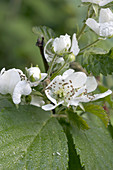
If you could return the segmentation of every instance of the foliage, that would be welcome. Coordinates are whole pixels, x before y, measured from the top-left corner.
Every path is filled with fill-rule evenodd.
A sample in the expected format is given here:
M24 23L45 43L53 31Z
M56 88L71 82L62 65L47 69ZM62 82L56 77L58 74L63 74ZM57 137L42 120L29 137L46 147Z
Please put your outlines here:
M3 169L40 169L38 168L43 169L45 168L50 169L66 169L68 162L68 155L67 140L62 128L56 119L51 117L51 114L44 111L35 107L27 106L22 106L17 110L16 108L12 107L7 108L1 111L0 116L0 129L1 133L0 148L0 168Z
M102 50L100 49L95 49L97 50L87 51L85 52L83 56L82 62L82 66L85 67L89 74L90 73L91 73L96 76L100 75L100 73L106 76L108 74L112 74L113 72L113 66L112 68L113 62L113 55L112 48L108 53L104 54L103 53L106 53L102 51L103 52L100 54L97 53L101 51Z

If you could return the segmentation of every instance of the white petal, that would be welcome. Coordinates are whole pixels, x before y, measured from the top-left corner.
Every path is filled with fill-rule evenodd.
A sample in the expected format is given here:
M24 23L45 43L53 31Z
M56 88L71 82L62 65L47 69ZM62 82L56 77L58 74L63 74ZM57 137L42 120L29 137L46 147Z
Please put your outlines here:
M60 75L58 76L56 76L50 83L46 88L46 89L51 86L54 82L58 82L57 83L61 80L62 80L62 76Z
M87 95L83 95L79 97L77 97L73 100L76 102L78 101L79 102L85 102L83 103L90 102L92 100L88 98ZM91 97L92 97L92 96L91 95Z
M75 88L79 88L83 86L86 82L87 78L86 74L82 72L78 72L74 73L67 77L67 80L71 80L72 82L73 87Z
M52 110L56 108L58 106L56 105L49 104L42 106L42 109L46 111Z
M96 77L91 76L93 77L87 77L86 85L87 93L94 91L97 87L97 82L95 78Z
M94 20L95 19L89 18L86 20L86 23L92 30L98 34L99 34L99 26L101 25Z
M109 37L113 35L113 22L109 21L111 22L101 23L100 26L100 33L99 34L100 36Z
M58 39L58 37L53 40L53 46L52 44L54 51L54 52L59 53L57 54L64 53L66 51L68 51L71 46L71 42L70 37L67 33L66 35L61 35Z
M62 76L63 78L64 79L65 79L73 73L74 73L74 70L73 69L69 69L65 71Z
M9 70L4 72L4 74L2 71L2 75L0 77L0 93L3 94L8 94L6 93L12 94L14 89L16 85L20 80L20 76L17 70L18 69L11 69Z
M101 0L99 4L99 6L103 6L113 1L113 0Z
M42 106L42 109L46 111L55 109L55 108L64 102L65 101L63 101L59 102L59 103L55 105L51 104L49 104Z
M99 4L101 0L82 0L82 2L89 2L97 4Z
M52 103L57 104L56 98L55 100L52 96L53 92L52 94L51 90L47 89L46 91L45 89L45 93L47 97Z
M47 62L51 62L52 61L52 57L49 56L46 52L48 44L53 41L52 37L50 40L49 39L44 48L44 55L47 61Z
M63 57L60 57L56 59L56 63L60 63L63 64L64 62L64 61Z
M23 80L24 81L19 81L15 87L14 89L13 96L12 94L13 101L15 104L19 104L21 101L21 96L24 95L29 95L30 94L32 90L29 83L27 81Z
M46 73L41 73L41 77L40 81L41 81L46 78L48 74Z
M74 99L76 100L71 100L70 103L70 105L77 106L79 105L79 100L78 100Z
M99 23L103 23L111 21L113 21L113 15L112 11L108 8L104 9L102 8L100 11L99 19Z
M103 98L111 94L113 92L111 90L107 90L106 92L100 94L96 94L94 95L94 99L91 101L99 100L97 99Z
M78 89L77 93L76 91L73 97L73 99L80 95L84 92L85 92L86 86L81 87L80 89Z
M79 53L80 49L79 50L78 42L76 36L76 34L74 32L72 39L72 43L71 50L69 51L73 52L73 53L75 56Z
M46 103L44 102L42 97L38 96L36 96L32 95L31 98L31 103L30 104L35 106L40 107Z

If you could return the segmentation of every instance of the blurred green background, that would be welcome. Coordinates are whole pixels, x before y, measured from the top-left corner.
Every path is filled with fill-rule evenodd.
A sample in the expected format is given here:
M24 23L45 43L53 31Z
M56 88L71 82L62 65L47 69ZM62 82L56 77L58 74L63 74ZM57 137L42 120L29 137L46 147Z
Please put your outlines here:
M38 64L42 71L44 71L44 69L42 61L38 47L34 46L37 40L37 36L32 33L32 27L34 26L45 25L53 29L56 33L58 35L67 33L71 35L75 32L78 32L79 28L81 28L83 22L86 16L87 6L81 6L81 0L0 0L0 70L4 67L7 69L14 67L24 70L25 66L30 67L31 63L35 65ZM92 31L87 31L86 36L82 37L79 43L79 46L82 47L95 40L96 36ZM100 43L100 47L103 47L107 52L113 45L113 39ZM113 88L113 81L111 76L109 76L109 83L105 83L111 88Z

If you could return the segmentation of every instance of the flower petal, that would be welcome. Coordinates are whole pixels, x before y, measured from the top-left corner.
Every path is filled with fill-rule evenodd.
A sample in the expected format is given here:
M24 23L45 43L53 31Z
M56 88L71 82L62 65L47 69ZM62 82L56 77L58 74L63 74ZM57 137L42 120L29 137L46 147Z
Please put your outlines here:
M31 103L30 104L35 106L40 107L45 104L45 103L42 97L38 96L36 96L32 95L31 98Z
M45 93L47 97L52 103L57 104L56 98L55 100L52 96L53 92L52 94L51 90L47 89L46 91L45 89Z
M64 79L65 79L73 73L74 73L74 70L73 69L69 69L65 71L62 76L63 78Z
M97 4L99 4L100 0L82 0L82 2L89 2Z
M73 87L75 88L79 88L83 86L86 82L87 78L86 74L82 72L77 72L75 73L74 73L68 76L67 79L67 80L71 80L72 82Z
M100 36L109 37L113 35L113 22L109 21L111 22L101 23L100 26L100 33L99 34Z
M42 109L46 111L55 109L55 108L64 102L65 101L62 101L56 104L57 105L49 104L42 106Z
M41 77L40 81L41 81L46 78L46 76L49 74L45 73L41 73Z
M113 1L113 0L102 0L99 2L99 6L103 6Z
M7 93L12 94L15 87L17 83L21 80L20 77L19 73L18 73L17 69L13 69L15 68L11 69L7 71L4 72L4 74L2 69L2 75L0 77L0 93L3 94L9 94Z
M97 82L94 76L90 77L87 77L86 85L87 93L94 91L97 87Z
M68 51L71 46L71 43L70 36L67 34L63 35L61 35L58 39L58 37L53 40L53 46L52 44L54 51L54 52L59 53L57 54L64 53L66 51Z
M13 101L15 104L19 104L21 101L21 96L24 95L29 95L30 94L32 90L29 83L25 80L21 81L19 81L15 87L14 89L13 96L12 94Z
M49 39L44 48L44 53L45 59L48 61L46 62L51 62L53 57L50 57L46 52L48 44L53 41L52 37L51 39Z
M76 56L79 52L81 50L79 49L78 42L76 36L76 34L74 32L72 39L72 45L70 51L74 53L73 54Z
M101 25L94 20L95 19L89 18L86 20L86 23L92 30L98 34L99 34L99 26Z
M58 106L56 105L49 104L42 106L42 109L46 111L52 110L56 108Z
M103 98L113 93L112 92L111 90L107 90L106 92L100 94L96 94L94 95L94 99L91 101L99 100L97 99Z
M56 59L56 63L61 63L63 66L64 61L63 57L58 58Z
M99 23L103 23L111 21L113 21L113 15L112 11L108 8L105 9L101 8L99 16ZM107 1L108 1L109 0L107 0Z

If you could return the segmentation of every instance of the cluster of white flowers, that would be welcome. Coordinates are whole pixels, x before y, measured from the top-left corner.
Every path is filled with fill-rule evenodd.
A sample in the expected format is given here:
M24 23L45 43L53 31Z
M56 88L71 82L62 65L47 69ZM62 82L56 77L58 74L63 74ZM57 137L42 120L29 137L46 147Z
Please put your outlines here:
M64 65L61 63L65 63L75 61L75 57L78 55L80 50L76 36L75 32L72 37L72 41L68 34L58 37L54 39L50 39L46 44L44 48L44 54L45 58L49 64L49 73L41 73L41 72L38 66L29 68L30 69L26 68L26 75L19 69L12 68L6 71L3 67L0 74L0 92L2 95L11 94L14 104L18 104L22 102L23 97L25 102L25 96L29 96L30 101L28 102L32 105L38 106L45 110L54 110L57 106L62 105L67 107L72 106L76 107L78 106L84 109L82 103L94 101L107 96L113 92L110 89L105 92L100 94L91 94L97 87L97 82L94 76L88 76L83 72L76 72L72 69L68 69L61 75L59 75L60 72L51 78L51 74L55 73L50 71L53 68L54 62L59 66L59 63L62 64L62 69ZM93 19L89 17L86 21L86 25L87 25L100 36L105 37L109 37L113 35L113 14L109 8L101 9L100 8L99 23L98 23ZM111 0L82 0L82 2L89 2L97 4L100 6L103 6L113 1ZM37 89L41 89L39 88L43 89L39 92L37 92Z
M14 68L7 71L4 70L6 69L2 69L0 76L0 93L5 95L6 94L11 94L13 102L18 105L21 101L21 96L31 95L31 99L30 104L33 105L40 107L42 106L42 109L46 110L52 110L61 104L68 107L71 105L73 106L77 106L79 105L83 110L81 103L86 102L94 101L96 100L104 97L111 94L113 92L110 90L106 91L105 93L97 94L92 95L91 92L95 90L97 88L97 84L96 80L93 76L89 77L87 77L85 73L81 72L74 72L74 70L73 69L69 69L62 74L64 75L59 75L54 78L45 89L45 93L50 102L50 104L43 105L45 104L45 103L42 96L37 96L32 94L32 91L35 91L34 87L39 85L42 80L44 80L47 75L46 73L41 73L39 68L37 67L32 67L28 69L27 70L26 68L28 77L20 70ZM35 79L34 80L33 82L29 81L31 76Z
M28 76L27 78L25 74L19 69L15 69L15 68L5 71L5 68L2 69L0 75L0 93L4 95L6 94L10 94L12 97L12 99L15 104L19 104L21 101L21 96L23 95L25 96L31 94L32 90L32 87L37 86L40 82L40 81L44 79L47 75L46 73L40 73L40 69L37 67L32 67L28 69L26 68ZM31 80L30 82L30 77L33 77L33 83ZM34 101L34 96L33 99ZM32 103L32 100L31 101Z

